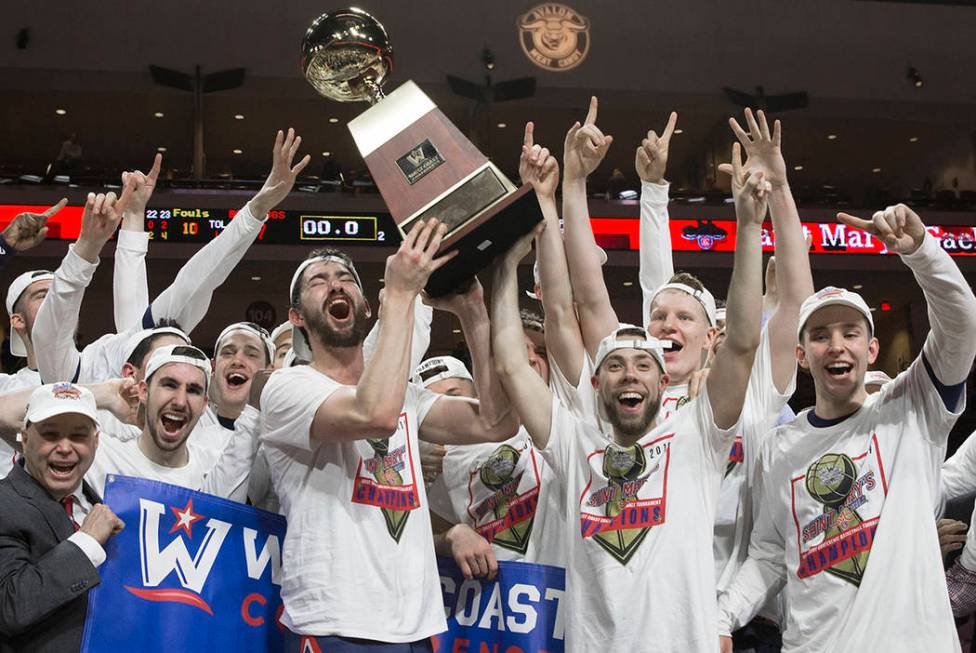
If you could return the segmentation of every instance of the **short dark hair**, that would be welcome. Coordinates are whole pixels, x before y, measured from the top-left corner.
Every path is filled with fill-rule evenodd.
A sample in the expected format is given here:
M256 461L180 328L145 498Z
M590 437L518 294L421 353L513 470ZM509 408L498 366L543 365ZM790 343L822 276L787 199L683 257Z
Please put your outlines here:
M153 347L154 344L163 337L176 335L170 332L151 332L138 343L130 355L125 361L135 367L141 369L143 360ZM176 320L163 318L157 321L156 328L171 327L184 331Z
M520 309L520 316L523 329L531 330L540 333L544 333L544 320L542 316L534 312L527 309Z
M351 271L355 269L354 263L349 255L338 249L329 247L312 250L305 258L304 261L316 258L333 257L341 260ZM305 272L303 271L291 292L290 301L291 308L300 309L300 299L304 284L304 278Z

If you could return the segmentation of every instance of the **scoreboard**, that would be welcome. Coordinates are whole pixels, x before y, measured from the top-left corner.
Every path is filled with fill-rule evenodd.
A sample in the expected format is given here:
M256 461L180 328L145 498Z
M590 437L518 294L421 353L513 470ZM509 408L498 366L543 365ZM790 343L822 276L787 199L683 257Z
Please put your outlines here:
M337 213L273 210L261 230L257 241L273 244L299 244L305 242L313 243L321 241L347 241L351 244L395 245L400 239L396 226L388 214ZM172 242L206 243L217 236L237 214L237 210L214 209L154 208L146 210L145 227L151 239Z
M395 246L401 241L397 228L389 214L379 213L295 211L272 210L259 233L258 242L273 244L314 244L325 241L352 244ZM145 229L153 241L181 243L206 243L216 237L239 212L235 209L191 208L186 207L146 208ZM67 206L49 220L49 239L75 240L80 232L83 206ZM34 205L0 205L0 231L20 212L41 212L49 207Z

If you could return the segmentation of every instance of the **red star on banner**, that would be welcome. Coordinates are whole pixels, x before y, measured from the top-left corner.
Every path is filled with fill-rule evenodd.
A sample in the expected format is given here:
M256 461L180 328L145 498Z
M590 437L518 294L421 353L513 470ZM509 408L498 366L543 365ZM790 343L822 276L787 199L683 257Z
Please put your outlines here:
M175 507L170 507L176 517L176 521L168 533L172 533L182 528L188 537L192 538L192 532L191 530L193 523L203 518L202 516L193 513L192 499L188 499L186 506L181 510Z

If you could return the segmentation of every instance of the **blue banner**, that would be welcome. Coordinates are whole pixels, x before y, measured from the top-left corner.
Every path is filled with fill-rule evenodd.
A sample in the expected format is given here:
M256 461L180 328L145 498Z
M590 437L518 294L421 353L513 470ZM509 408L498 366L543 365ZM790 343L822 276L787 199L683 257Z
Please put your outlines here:
M283 647L283 633L277 621L282 608L279 593L280 555L286 528L284 517L214 496L163 483L121 476L107 477L104 500L127 526L106 545L107 560L99 569L101 583L89 593L89 608L82 650L93 653L131 651L146 653L182 651L280 652Z
M451 558L438 558L448 631L433 638L434 653L562 653L564 649L565 609L565 571L560 568L533 563L500 561L498 576L492 581L478 579L466 580Z

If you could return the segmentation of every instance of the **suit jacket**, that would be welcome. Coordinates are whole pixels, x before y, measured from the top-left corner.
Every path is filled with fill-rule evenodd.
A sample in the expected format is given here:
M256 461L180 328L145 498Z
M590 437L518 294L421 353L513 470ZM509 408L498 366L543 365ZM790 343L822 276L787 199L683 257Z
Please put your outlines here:
M20 464L15 464L8 476L0 481L0 652L57 652L78 651L81 646L87 609L87 591L99 583L99 574L84 552L67 538L74 533L74 528L62 505L26 472ZM84 487L86 498L99 500L90 488Z

